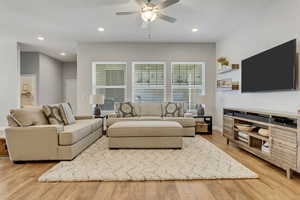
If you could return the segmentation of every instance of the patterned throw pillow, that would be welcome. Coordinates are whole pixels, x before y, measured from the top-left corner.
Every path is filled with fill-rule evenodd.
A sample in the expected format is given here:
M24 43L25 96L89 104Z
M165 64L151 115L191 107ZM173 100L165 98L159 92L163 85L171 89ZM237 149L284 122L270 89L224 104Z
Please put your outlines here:
M75 117L73 113L72 109L69 103L63 103L59 104L60 113L65 125L68 125L76 123Z
M137 115L135 108L132 104L131 102L126 102L122 103L116 104L116 112L118 117L136 117Z
M59 104L54 104L56 105L45 105L43 106L43 110L49 122L49 123L54 125L55 124L63 125L64 123L64 122L60 113L60 111Z
M20 127L23 125L21 123L10 114L8 115L7 116L7 120L9 128L10 127Z
M163 110L162 116L165 117L182 117L184 116L183 109L183 104L181 103L168 102L163 104L162 105L162 112Z

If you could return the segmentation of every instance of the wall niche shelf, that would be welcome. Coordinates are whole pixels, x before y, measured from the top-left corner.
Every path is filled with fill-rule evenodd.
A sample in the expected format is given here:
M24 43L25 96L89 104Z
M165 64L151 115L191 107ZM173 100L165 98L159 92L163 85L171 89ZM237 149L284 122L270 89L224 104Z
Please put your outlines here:
M230 78L226 79L217 80L217 89L221 91L238 91L240 89L240 85L238 81L232 81L232 79Z
M231 66L219 67L221 68L217 70L217 74L222 74L232 72L232 71L236 71L240 69L239 64L232 64Z

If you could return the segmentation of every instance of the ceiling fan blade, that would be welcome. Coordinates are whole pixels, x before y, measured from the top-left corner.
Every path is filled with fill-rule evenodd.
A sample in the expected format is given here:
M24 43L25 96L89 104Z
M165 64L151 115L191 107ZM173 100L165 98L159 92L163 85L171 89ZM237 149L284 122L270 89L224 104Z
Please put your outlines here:
M176 22L176 18L171 17L163 14L158 14L158 18L162 19L163 20L171 23L175 23Z
M139 12L134 11L136 12L117 12L116 15L129 15L136 14Z
M140 7L144 7L146 3L145 2L144 0L135 0L135 1Z
M159 9L163 9L170 6L175 4L179 2L181 0L166 0L160 3L155 7L158 7Z

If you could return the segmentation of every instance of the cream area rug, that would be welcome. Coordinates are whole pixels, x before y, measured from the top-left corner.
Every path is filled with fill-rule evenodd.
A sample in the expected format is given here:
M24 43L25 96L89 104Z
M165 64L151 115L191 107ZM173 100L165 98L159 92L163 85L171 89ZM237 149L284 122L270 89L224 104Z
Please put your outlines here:
M72 161L63 161L59 163L42 175L38 180L42 182L67 181L134 181L157 180L181 180L204 179L229 179L252 178L257 178L257 174L247 168L217 147L202 137L188 138L184 138L183 150L157 150L153 149L149 150L134 149L130 150L108 150L108 138L102 137Z

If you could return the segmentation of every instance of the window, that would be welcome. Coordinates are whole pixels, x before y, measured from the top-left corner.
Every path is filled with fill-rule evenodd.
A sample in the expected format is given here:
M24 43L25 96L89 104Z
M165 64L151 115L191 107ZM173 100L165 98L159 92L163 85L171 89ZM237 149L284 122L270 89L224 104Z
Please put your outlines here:
M173 63L171 64L172 74L172 97L173 101L178 102L183 102L187 104L189 110L194 110L195 106L192 102L193 99L197 96L204 95L205 93L205 64L201 62L194 62L196 63L189 62L187 63L183 62L176 62L178 63Z
M126 63L118 62L97 62L93 63L93 92L94 94L105 95L105 104L102 106L103 110L113 110L114 108L114 103L119 102L124 102L126 99Z
M133 101L139 103L151 102L155 103L164 102L165 98L165 65L164 63L154 62L134 62L133 65Z

